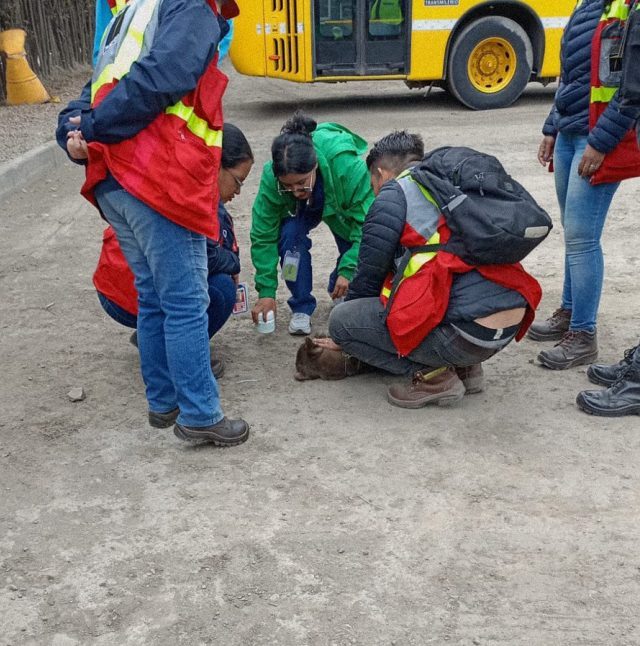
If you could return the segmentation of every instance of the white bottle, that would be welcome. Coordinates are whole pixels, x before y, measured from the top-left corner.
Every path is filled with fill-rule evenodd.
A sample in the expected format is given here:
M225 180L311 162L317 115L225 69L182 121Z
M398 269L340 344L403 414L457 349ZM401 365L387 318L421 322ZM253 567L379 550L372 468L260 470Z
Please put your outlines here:
M276 324L275 319L275 313L271 310L266 313L261 313L258 318L258 322L257 327L258 332L262 334L269 334L274 332Z

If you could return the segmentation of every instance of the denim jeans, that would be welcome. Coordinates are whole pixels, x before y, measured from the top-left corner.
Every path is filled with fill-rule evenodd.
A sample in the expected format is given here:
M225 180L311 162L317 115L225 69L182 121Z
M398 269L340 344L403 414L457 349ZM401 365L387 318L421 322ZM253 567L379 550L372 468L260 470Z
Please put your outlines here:
M608 210L619 183L592 184L578 175L577 169L587 144L587 137L560 133L556 140L554 154L554 168L555 182L565 240L564 282L562 296L562 308L572 311L570 330L594 331L602 288L604 269L603 255L600 240Z
M347 301L338 305L332 310L329 321L329 335L348 354L370 365L394 374L409 376L421 370L446 366L463 367L474 365L486 360L505 346L511 339L506 340L500 348L490 348L478 346L465 339L452 325L442 324L429 333L419 346L406 357L399 356L383 319L384 308L378 296Z
M286 281L287 286L291 294L288 304L293 313L313 314L316 307L316 300L312 293L313 276L310 250L312 246L312 242L309 236L310 231L320 223L321 219L303 216L287 217L282 223L280 231L279 250L281 266L287 251L297 252L301 255L296 282ZM338 275L337 268L342 256L351 248L352 243L343 239L335 234L333 234L339 253L336 265L329 278L328 289L329 293L333 292Z
M208 319L208 333L210 339L222 328L232 313L236 298L236 286L231 276L220 273L208 275L209 294L210 304L207 311ZM133 329L137 328L137 316L128 312L101 293L97 292L98 298L105 312L116 322Z
M223 418L217 384L211 371L207 311L208 305L206 237L173 223L128 193L111 177L97 187L95 193L100 208L115 231L120 246L135 277L139 308L137 324L141 370L150 412L167 412L179 406L178 422L189 426L200 427L215 424Z

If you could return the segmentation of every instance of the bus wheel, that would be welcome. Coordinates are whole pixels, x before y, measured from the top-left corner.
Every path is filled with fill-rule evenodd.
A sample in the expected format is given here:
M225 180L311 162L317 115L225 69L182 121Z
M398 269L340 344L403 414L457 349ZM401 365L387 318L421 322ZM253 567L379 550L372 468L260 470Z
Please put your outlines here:
M480 110L507 107L520 96L530 79L533 57L531 42L522 27L513 20L497 16L490 16L478 20L465 27L456 38L450 52L447 68L447 88L462 103L473 110Z

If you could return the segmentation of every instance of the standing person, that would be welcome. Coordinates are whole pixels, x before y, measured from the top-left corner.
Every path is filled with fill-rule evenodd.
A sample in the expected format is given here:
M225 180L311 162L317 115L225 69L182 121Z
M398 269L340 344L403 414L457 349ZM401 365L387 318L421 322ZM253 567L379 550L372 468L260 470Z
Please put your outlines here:
M580 409L590 414L601 416L614 417L640 413L640 344L625 351L622 359L613 365L597 364L590 366L587 371L588 378L592 383L605 387L601 390L589 390L580 392L577 397L577 404ZM640 35L640 2L635 2L627 23L626 44L623 54L623 71L620 89L620 103L622 107L640 110ZM636 133L640 142L640 126L636 122Z
M564 281L561 304L550 318L532 325L527 336L534 341L559 340L555 347L539 352L538 359L544 367L560 370L589 363L598 356L596 321L602 287L604 266L600 239L609 207L620 181L640 174L640 153L631 130L636 110L621 106L618 97L619 72L615 71L616 59L608 56L617 41L609 35L619 27L629 8L625 1L580 0L566 27L561 45L561 75L552 110L543 127L544 136L538 151L538 160L544 167L553 159L556 189L565 237Z
M252 167L254 159L250 146L241 130L232 124L225 123L223 129L223 140L221 165L222 171L217 178L220 200L218 208L221 236L220 244L207 238L208 286L209 297L208 316L208 334L210 339L221 329L231 315L236 301L237 281L240 270L239 251L231 217L224 205L238 195ZM137 326L138 296L134 284L134 277L123 255L112 227L108 225L103 234L103 245L99 261L93 279L101 305L107 314L118 323L135 330ZM216 379L223 374L224 362L218 357L211 360L213 373ZM137 333L133 332L131 341L137 348Z
M308 335L311 330L311 317L317 304L312 294L312 275L310 231L324 221L332 232L338 249L337 263L329 279L328 290L334 302L341 300L346 293L356 266L364 218L373 199L367 168L360 155L366 152L366 141L342 126L334 123L318 123L298 112L285 123L272 145L272 160L265 165L258 194L253 207L251 233L251 254L256 273L255 282L259 298L252 310L254 324L262 317L264 321L269 311L276 313L277 270L279 260L291 296L288 301L292 314L288 331L294 335Z
M83 195L96 204L115 231L120 246L134 275L138 298L138 344L149 409L149 423L156 427L169 427L175 422L174 433L182 440L206 440L219 445L234 445L246 441L250 428L244 420L229 420L222 411L217 384L212 374L208 339L207 238L217 239L218 174L221 154L222 96L228 80L217 68L216 47L227 29L226 20L238 14L234 0L138 0L121 10L102 40L100 54L94 73L79 102L71 104L64 112L67 116L80 106L81 113L59 123L58 140L68 133L67 148L70 157L87 163Z

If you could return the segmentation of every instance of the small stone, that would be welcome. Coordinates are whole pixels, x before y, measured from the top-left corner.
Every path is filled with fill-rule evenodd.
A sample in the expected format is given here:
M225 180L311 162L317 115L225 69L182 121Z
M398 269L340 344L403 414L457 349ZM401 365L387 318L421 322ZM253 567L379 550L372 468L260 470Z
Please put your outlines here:
M18 590L17 586L13 585L15 584L10 584L8 587L9 590L14 592Z
M74 387L67 393L69 400L73 402L82 401L86 398L85 390L81 387Z

